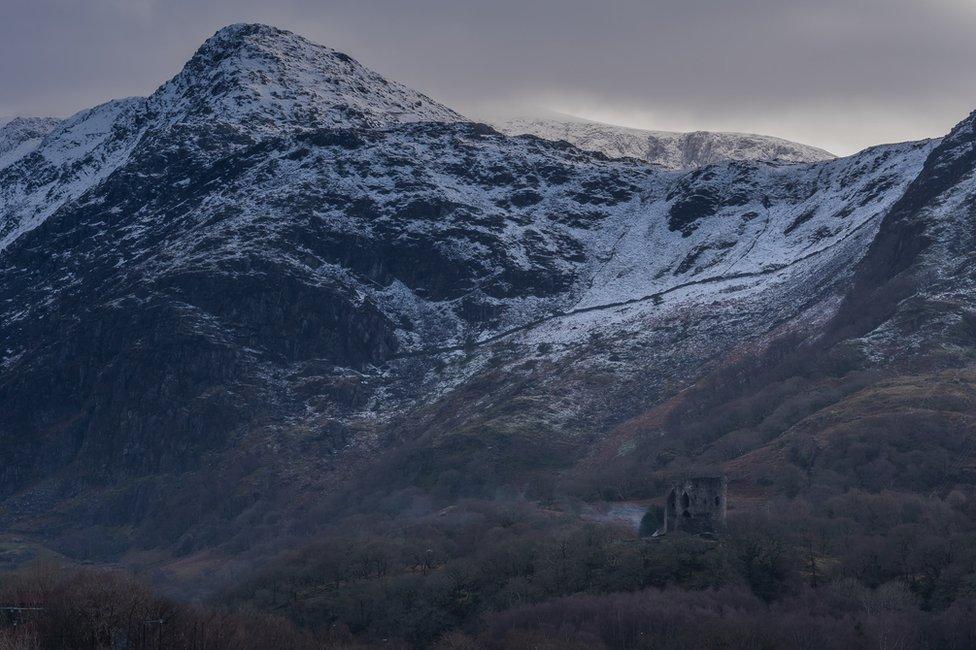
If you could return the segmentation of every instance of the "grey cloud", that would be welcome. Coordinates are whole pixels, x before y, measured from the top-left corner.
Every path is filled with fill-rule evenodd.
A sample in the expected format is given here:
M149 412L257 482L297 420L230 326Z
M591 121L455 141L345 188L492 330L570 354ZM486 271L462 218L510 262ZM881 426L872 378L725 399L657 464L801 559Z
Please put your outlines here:
M522 112L529 106L545 106L643 127L725 129L771 133L846 152L874 143L940 135L976 106L976 6L969 0L607 0L497 0L478 2L459 0L281 0L277 2L161 0L2 0L5 11L0 26L0 113L66 113L112 97L146 93L177 70L200 42L225 23L259 20L285 27L348 53L385 74L419 88L471 115L499 111Z

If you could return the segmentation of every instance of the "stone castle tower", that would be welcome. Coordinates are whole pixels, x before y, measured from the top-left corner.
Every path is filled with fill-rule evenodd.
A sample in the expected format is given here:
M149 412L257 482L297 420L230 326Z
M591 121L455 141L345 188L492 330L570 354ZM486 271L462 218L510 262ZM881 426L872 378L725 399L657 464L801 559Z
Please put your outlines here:
M682 479L673 484L668 490L665 508L664 532L683 531L695 534L720 531L724 526L726 514L726 503L727 481L725 477L698 477Z

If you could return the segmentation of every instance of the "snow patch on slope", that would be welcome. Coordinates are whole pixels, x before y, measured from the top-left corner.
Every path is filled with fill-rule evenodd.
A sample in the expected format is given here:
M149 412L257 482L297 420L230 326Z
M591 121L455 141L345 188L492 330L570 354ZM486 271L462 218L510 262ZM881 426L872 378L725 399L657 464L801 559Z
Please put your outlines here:
M0 169L15 162L37 148L43 138L55 128L60 122L58 118L40 117L16 117L12 118L0 118Z
M0 166L0 252L20 236L36 227L62 206L78 198L89 189L106 178L127 159L144 128L145 98L132 98L112 101L81 112L57 124L36 146L5 166Z

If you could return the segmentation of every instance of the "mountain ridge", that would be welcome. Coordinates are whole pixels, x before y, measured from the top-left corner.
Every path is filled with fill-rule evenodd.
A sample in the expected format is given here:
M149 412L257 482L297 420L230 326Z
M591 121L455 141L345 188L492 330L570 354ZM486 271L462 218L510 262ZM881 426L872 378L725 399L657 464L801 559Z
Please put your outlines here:
M577 118L555 118L515 118L494 123L498 129L510 135L528 134L553 140L564 140L584 149L601 152L611 157L634 157L674 170L687 170L727 160L777 160L788 163L817 162L834 158L833 154L815 147L770 136L745 133L700 131L684 132L658 131L619 126Z

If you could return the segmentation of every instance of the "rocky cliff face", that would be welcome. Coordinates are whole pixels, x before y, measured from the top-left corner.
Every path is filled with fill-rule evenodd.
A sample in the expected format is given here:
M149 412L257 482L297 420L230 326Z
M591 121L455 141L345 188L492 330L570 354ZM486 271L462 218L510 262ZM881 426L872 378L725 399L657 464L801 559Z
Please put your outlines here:
M83 523L111 527L122 537L116 548L151 543L197 549L221 540L193 538L194 525L211 517L233 518L268 496L253 481L294 496L341 483L345 472L404 442L473 445L505 458L526 443L542 455L568 457L620 420L684 388L710 365L790 329L818 337L846 296L864 295L910 266L921 278L936 273L931 295L959 300L958 323L972 316L965 287L956 281L972 254L972 119L941 140L876 147L851 157L817 162L731 161L681 173L528 135L509 137L364 69L346 56L266 26L231 26L210 39L179 74L150 97L110 102L53 125L31 148L0 166L0 445L6 462L0 470L0 525L58 539ZM234 475L234 485L210 485L206 498L181 493L179 486ZM177 498L182 519L164 534L157 528ZM890 327L891 310L859 336ZM154 535L132 537L131 526L152 525Z
M903 355L907 352L973 345L976 339L973 319L976 309L973 299L974 276L972 270L974 250L973 225L976 221L976 116L976 112L954 128L929 155L924 166L899 199L885 215L882 225L854 279L852 289L835 323L835 329L846 334L860 336L860 343L874 354L886 358Z

